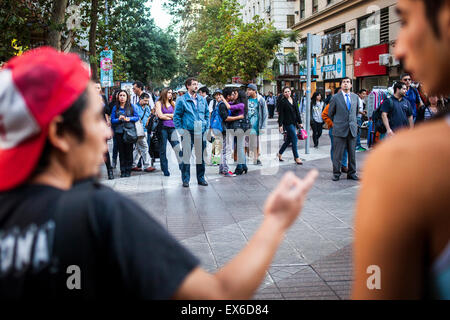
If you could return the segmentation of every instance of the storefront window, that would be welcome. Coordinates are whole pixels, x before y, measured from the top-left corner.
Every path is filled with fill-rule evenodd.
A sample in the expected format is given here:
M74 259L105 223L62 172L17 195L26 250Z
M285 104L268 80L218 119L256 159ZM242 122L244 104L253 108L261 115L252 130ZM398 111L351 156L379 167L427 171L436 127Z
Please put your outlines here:
M324 54L328 54L338 52L342 50L341 43L341 34L345 31L345 27L340 27L333 30L327 31L326 33L322 38L322 53Z
M363 19L359 20L359 48L363 48L379 44L380 42L380 30L381 26L380 19L380 11L378 11Z

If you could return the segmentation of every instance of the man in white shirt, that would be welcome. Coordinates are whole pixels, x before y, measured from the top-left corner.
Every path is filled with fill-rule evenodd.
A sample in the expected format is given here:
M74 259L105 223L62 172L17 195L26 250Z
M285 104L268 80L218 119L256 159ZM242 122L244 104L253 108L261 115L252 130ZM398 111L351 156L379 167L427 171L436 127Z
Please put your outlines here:
M152 95L145 91L144 90L144 86L142 82L140 81L135 81L133 84L133 91L134 95L131 98L131 103L135 105L139 104L140 98L143 92L149 94L150 97L149 102L150 109L153 110L155 105L153 99L152 100Z
M364 101L367 96L367 91L366 89L362 89L358 92L359 102L359 108L357 117L358 131L356 145L356 151L366 151L366 150L361 144L360 138L362 121L362 116L367 114L364 110L365 108L365 103Z

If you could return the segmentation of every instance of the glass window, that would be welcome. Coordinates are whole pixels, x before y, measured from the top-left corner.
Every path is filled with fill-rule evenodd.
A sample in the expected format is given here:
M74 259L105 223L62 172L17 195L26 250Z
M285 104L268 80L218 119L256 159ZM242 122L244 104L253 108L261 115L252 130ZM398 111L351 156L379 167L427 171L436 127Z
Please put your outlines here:
M313 0L312 3L312 12L313 14L317 12L318 12L318 0Z
M305 17L305 0L300 0L300 19L306 18Z
M295 16L293 15L287 15L287 28L291 28L295 23Z
M327 32L326 33L322 38L322 53L324 54L328 54L337 52L342 51L341 42L341 34L345 31L345 27L341 27Z
M381 27L380 22L380 11L378 11L363 19L359 20L358 24L359 28L358 27L359 33L359 47L362 48L371 46L376 45L380 43L380 31Z

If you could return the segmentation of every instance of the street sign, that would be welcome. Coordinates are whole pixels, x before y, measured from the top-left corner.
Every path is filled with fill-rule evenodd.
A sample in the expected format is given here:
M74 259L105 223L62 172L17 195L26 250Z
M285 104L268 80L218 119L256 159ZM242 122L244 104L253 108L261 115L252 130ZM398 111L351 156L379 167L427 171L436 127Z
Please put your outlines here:
M239 84L243 83L241 81L241 77L237 76L236 77L232 77L232 83L235 84Z
M113 74L113 51L111 50L103 50L100 54L100 79L102 87L113 87L114 85Z

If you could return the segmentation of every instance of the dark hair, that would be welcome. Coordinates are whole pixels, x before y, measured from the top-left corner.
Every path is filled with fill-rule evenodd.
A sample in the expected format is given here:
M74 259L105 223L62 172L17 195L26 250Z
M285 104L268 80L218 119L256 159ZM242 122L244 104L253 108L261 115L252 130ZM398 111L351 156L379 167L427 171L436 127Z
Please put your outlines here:
M140 100L147 99L145 98L150 98L150 95L147 93L145 92L140 95Z
M208 88L205 86L203 88L202 86L199 90L199 92L203 92L207 94L208 96L209 94L210 93Z
M233 92L238 91L238 89L234 87L225 87L222 92L222 94L225 99L229 96L232 95Z
M336 87L334 91L334 94L336 94L340 91L338 90L341 90L341 87Z
M404 77L409 76L411 75L408 73L403 73L400 78L401 81Z
M246 92L242 90L238 90L238 97L235 102L236 104L241 103L245 104L244 105L244 116L247 116L248 112L248 98Z
M168 101L174 108L175 106L173 92L172 95L172 99L169 100L167 94L168 96L168 92L173 89L168 88L163 88L160 93L160 97L158 101L160 101L161 107L161 111L163 107L166 111L168 109L166 105Z
M127 115L133 115L134 111L132 106L131 105L130 101L130 97L127 91L125 90L121 90L117 93L120 95L120 93L125 92L127 96L127 99L124 106L126 116ZM119 99L117 99L116 108L116 115L117 119L119 117L119 113L120 105Z
M196 78L192 77L188 78L185 82L185 85L186 89L191 85L193 81L197 81L198 83L198 80Z
M425 9L425 14L433 30L433 31L438 38L442 37L441 36L438 24L438 20L437 18L444 4L447 0L420 0L424 3Z
M398 82L394 83L393 90L394 88L394 95L397 91L398 90L402 89L403 86L407 86L404 83L400 81L401 82Z
M142 90L144 89L144 84L140 81L136 81L132 84L135 85Z
M346 77L342 78L342 80L340 82L341 87L343 82L345 80L350 80L351 85L352 83L352 79L349 77Z
M367 91L366 89L362 89L358 91L358 94L360 94L364 92L368 92Z
M84 142L84 131L81 119L82 115L85 110L87 106L87 102L88 96L86 89L72 105L66 111L61 114L62 122L58 123L57 128L57 134L61 135L65 132L69 132L80 142ZM50 163L50 157L52 152L53 146L49 140L47 139L36 166L33 172L30 176L30 179L34 178L37 175L42 173L46 170Z
M320 94L321 98L320 101L323 101L324 97L322 93L320 92L322 91L316 91L313 95L311 99L311 106L315 105L317 100L317 96L319 96Z
M292 92L291 87L287 86L285 86L284 88L283 86L282 92L284 95L284 91L287 89L291 90Z

